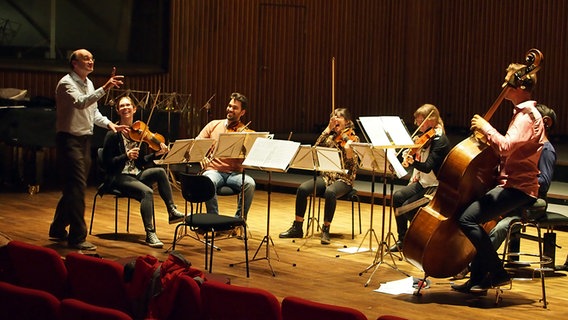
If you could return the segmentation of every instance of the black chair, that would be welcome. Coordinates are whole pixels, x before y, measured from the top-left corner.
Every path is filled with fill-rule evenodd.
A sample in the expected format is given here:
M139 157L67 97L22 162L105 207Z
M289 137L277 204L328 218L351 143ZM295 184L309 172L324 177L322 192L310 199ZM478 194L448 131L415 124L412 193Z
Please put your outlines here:
M349 192L336 200L352 201L351 202L352 226L352 239L354 239L355 231L355 202L357 202L358 207L359 229L359 234L363 233L362 232L361 215L361 204L359 195L357 190L354 188ZM317 219L314 219L319 222L321 207L321 197L318 197L318 208ZM313 217L315 216L310 216L312 207L311 203L313 196L312 194L309 198L308 209L308 217ZM309 219L306 233L308 233L310 229L310 223L312 223L312 219ZM319 225L317 227L319 231Z
M188 227L193 231L205 232L205 269L211 273L212 271L215 234L216 232L232 230L237 227L243 227L243 237L245 253L246 273L249 278L248 239L246 222L243 218L239 218L218 214L206 214L202 213L202 203L214 197L216 191L213 183L207 176L191 174L180 173L180 179L182 195L186 201L186 217L184 221L176 226L171 250L175 250L176 241L179 241L178 232L181 227ZM187 212L187 203L191 204L189 215Z
M89 230L89 234L92 234L92 230L93 224L96 205L97 197L101 197L101 198L105 195L110 195L114 197L115 201L115 236L118 232L118 207L120 198L126 198L128 202L127 203L127 214L126 231L129 232L130 212L130 202L131 198L125 195L119 190L110 186L104 181L97 187L97 191L94 196L93 203L91 218ZM104 173L103 158L103 148L98 148L97 153L97 164L100 170L100 171ZM155 228L155 216L153 216L153 223Z

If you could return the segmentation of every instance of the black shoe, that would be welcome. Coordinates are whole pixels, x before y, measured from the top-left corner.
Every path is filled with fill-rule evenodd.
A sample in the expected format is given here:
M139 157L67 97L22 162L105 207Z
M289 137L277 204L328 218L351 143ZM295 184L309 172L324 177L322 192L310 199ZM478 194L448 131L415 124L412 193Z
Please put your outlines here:
M403 242L399 240L393 245L389 248L389 251L392 252L401 252L402 250L402 248Z
M555 271L568 271L568 264L565 264L561 265L556 265L554 268Z
M294 221L291 227L286 231L279 234L279 238L302 238L303 236L303 232L302 227L303 223L302 222Z
M185 219L185 215L179 211L178 212L177 208L173 205L168 208L168 213L169 217L168 222L169 220L169 224L172 224L180 222L184 220Z
M321 240L321 244L327 245L330 244L331 240L330 239L330 226L322 225Z
M67 245L71 248L81 250L90 251L94 251L98 248L95 245L89 242L85 241L78 243L70 243Z
M470 279L464 283L460 285L455 284L451 285L451 288L456 291L463 293L479 295L483 295L487 294L487 289L476 288L480 286L478 285L473 285Z
M61 231L57 231L53 229L50 226L49 235L50 240L55 241L63 241L67 240L68 236L68 232L64 229Z
M492 274L491 281L491 287L497 287L506 286L511 284L511 279L508 273L504 270L500 270L493 275Z

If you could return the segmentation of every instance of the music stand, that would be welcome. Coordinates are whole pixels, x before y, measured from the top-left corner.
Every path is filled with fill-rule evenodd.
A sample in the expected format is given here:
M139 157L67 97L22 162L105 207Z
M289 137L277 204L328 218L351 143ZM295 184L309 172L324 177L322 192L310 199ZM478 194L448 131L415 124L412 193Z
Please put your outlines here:
M176 181L172 171L168 169L171 164L187 164L200 162L204 159L211 148L215 140L213 139L178 139L173 144L170 150L163 159L155 160L153 161L158 165L166 165L167 167L174 186L179 190L177 181ZM188 234L186 225L184 232L176 241L186 236L191 237L201 242L206 243L198 237L200 236L195 237L189 234ZM187 203L186 201L185 212L187 216ZM166 252L169 252L169 248Z
M269 266L273 276L276 276L270 262L270 244L279 261L278 253L276 252L274 243L270 235L270 218L271 196L271 176L272 172L286 172L288 169L292 160L298 152L301 143L285 140L280 140L264 138L257 138L251 148L242 164L244 168L257 169L268 173L267 198L268 196L267 211L267 217L266 234L263 238L252 259L250 262L262 260L267 260ZM266 244L265 255L257 258L259 251Z
M370 144L355 143L351 145L358 154L364 167L365 166L373 172L373 180L372 189L374 189L374 173L378 167L383 173L383 213L381 231L381 240L373 261L365 270L359 273L360 276L374 267L374 270L365 284L367 286L380 265L384 263L384 249L386 246L386 253L390 255L393 264L388 266L405 274L396 266L396 262L390 249L390 239L395 237L391 232L392 216L392 200L393 186L391 180L391 192L389 210L389 218L388 233L385 234L387 185L388 176L394 174L400 177L408 174L396 157L395 149L409 148L413 148L417 147L414 143L402 121L399 117L391 116L384 117L360 117L362 126L371 140ZM372 244L372 237L374 234L374 230L372 226L374 197L374 191L372 192L371 210L370 241L370 247Z
M296 251L300 251L301 247L305 246L310 238L314 238L316 222L319 229L319 222L315 216L315 202L317 195L316 185L317 173L322 171L329 172L345 172L341 155L341 151L336 148L302 145L300 148L290 167L297 169L313 171L313 186L311 216L308 217L308 221L307 230L304 243Z

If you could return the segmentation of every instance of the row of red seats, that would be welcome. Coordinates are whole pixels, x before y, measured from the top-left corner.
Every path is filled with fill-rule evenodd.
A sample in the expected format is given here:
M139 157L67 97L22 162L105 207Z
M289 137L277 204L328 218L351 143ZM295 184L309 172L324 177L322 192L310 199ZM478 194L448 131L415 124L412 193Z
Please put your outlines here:
M86 314L91 311L96 316L92 319L132 319L138 313L128 295L128 284L123 279L123 266L115 261L102 259L77 253L69 253L64 259L53 249L33 245L18 241L10 241L5 248L8 263L0 267L0 280L11 283L0 283L0 319L26 319L25 314L32 309L24 306L33 304L45 307L41 317L28 317L28 319L91 319ZM167 319L256 319L299 320L308 319L367 320L366 316L356 309L333 305L319 303L296 297L286 297L281 302L271 293L262 289L231 285L216 281L206 281L200 285L191 277L182 274L175 296L174 309ZM85 316L62 318L70 314L70 310L85 312ZM26 295L33 296L31 302L21 303ZM382 316L378 319L403 319L391 316ZM101 312L109 311L115 313L103 317ZM5 300L4 295L13 297ZM58 317L49 317L52 313Z

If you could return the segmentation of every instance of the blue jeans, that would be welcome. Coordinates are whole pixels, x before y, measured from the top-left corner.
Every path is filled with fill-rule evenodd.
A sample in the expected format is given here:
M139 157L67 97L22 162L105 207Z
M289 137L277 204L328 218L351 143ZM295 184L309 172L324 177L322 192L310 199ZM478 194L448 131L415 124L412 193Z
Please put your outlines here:
M242 207L242 197L241 188L243 180L243 173L237 172L221 172L214 170L206 170L203 174L211 179L218 191L221 187L226 186L230 187L236 193L238 193L238 203L237 210L235 214L236 217L241 217ZM256 185L254 179L248 175L244 174L244 217L247 217L254 195ZM214 197L206 202L207 213L215 214L219 214L217 195L214 196Z

